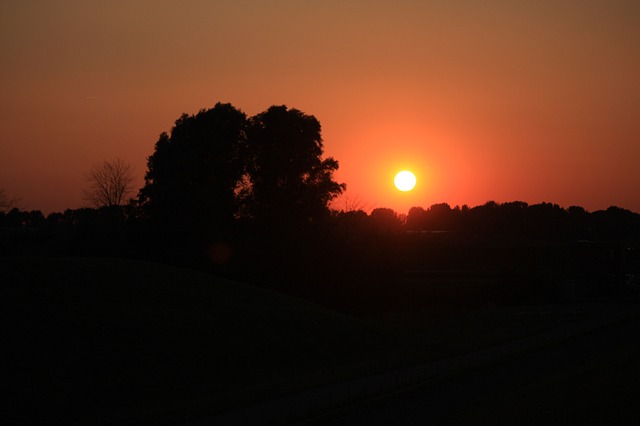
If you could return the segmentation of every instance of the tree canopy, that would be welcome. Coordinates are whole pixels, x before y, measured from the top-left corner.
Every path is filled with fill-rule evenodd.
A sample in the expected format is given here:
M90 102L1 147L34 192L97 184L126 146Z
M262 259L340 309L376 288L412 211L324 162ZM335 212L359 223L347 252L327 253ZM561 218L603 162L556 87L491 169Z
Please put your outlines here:
M251 118L249 128L249 148L248 175L251 186L249 200L250 214L259 221L289 223L311 221L327 213L329 202L344 191L345 185L333 181L333 172L338 169L338 162L331 157L322 160L323 148L320 123L315 117L285 106L272 106L266 111Z
M230 104L217 103L213 108L201 111L195 115L183 114L176 122L170 134L162 133L148 162L145 185L140 192L139 200L145 211L150 217L164 224L198 229L224 226L241 217L263 224L302 222L312 221L328 212L328 203L346 188L333 180L333 172L338 169L338 162L331 157L322 159L323 149L319 123L316 118L285 106L275 106L250 118Z
M213 108L199 111L196 115L183 114L175 123L170 134L162 133L155 145L155 151L148 159L148 170L145 177L145 185L140 192L140 200L148 215L166 225L177 225L198 227L208 225L223 225L233 219L237 211L236 188L245 172L245 163L243 151L246 141L246 115L231 105L218 103Z

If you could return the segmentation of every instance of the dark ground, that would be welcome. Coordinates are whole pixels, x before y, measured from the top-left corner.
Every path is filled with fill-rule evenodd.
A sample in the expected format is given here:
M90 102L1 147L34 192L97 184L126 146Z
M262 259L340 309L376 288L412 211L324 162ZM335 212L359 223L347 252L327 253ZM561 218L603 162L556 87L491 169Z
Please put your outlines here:
M362 405L341 417L314 423L332 425L455 425L459 424L490 425L538 425L543 424L584 425L637 425L640 414L640 319L636 318L600 330L571 339L561 344L548 347L465 374L441 384L422 387L391 398Z
M597 303L506 306L487 304L469 309L397 309L357 318L270 290L225 280L205 273L146 262L104 258L1 257L3 310L7 320L3 325L3 381L9 392L2 418L5 424L180 424L276 397L285 396L316 387L440 359L578 322L605 316L617 309L616 303ZM631 322L614 333L579 344L580 338L559 351L516 360L464 377L437 389L427 387L352 414L337 425L362 420L361 424L410 424L426 415L434 421L472 423L481 418L499 421L547 419L566 411L595 410L592 400L601 400L610 413L621 413L638 394L638 322ZM571 394L556 412L547 404ZM556 369L541 370L547 364ZM528 405L541 399L540 405Z

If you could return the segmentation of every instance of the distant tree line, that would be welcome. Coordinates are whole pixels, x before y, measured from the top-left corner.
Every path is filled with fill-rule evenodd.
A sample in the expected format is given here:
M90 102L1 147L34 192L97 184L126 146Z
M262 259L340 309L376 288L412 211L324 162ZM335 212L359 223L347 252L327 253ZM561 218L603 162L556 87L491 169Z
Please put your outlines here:
M613 281L619 283L629 274L640 274L637 246L640 239L640 215L615 206L602 211L589 212L578 206L563 208L553 203L530 204L520 201L502 203L490 202L474 207L443 204L411 208L405 216L387 208L377 208L368 213L357 208L357 202L345 210L330 209L331 201L347 188L333 179L339 162L324 155L320 122L313 116L285 106L273 106L251 118L230 104L218 104L193 115L183 114L170 131L161 133L148 160L144 185L135 197L131 187L132 170L124 160L106 161L96 166L85 177L90 185L84 197L92 206L44 215L39 211L24 211L16 206L16 200L0 190L0 255L18 254L123 256L207 269L221 275L266 286L351 311L364 307L390 306L417 301L434 303L447 292L437 294L406 271L440 271L430 281L461 280L487 284L465 295L473 304L492 299L514 300L515 294L539 295L548 283L573 278L614 276ZM597 265L580 271L583 264ZM615 267L609 259L620 259Z
M163 236L140 212L136 205L78 209L44 215L38 211L22 211L16 208L0 215L0 255L116 256L172 263L207 270L227 277L268 287L354 314L399 309L420 309L431 306L478 306L484 303L513 303L561 300L563 282L578 283L588 289L590 300L604 300L608 297L624 295L629 282L636 286L633 294L636 298L640 274L640 215L615 207L592 213L576 207L564 209L552 204L529 205L518 203L489 203L474 207L449 207L443 203L426 209L415 207L404 217L389 209L375 209L369 214L361 210L332 212L320 223L303 231L299 226L289 233L284 225L276 232L262 233L251 223L237 223L224 234L218 232L208 245L202 245L204 240Z
M211 234L211 240L200 236L197 241L220 242L223 236L231 245L236 243L259 244L258 238L268 239L274 248L284 241L290 244L295 241L310 246L320 240L338 245L350 240L373 240L386 237L419 234L427 236L444 234L451 238L483 240L508 239L547 241L585 241L602 242L625 241L632 243L640 242L640 215L620 207L612 206L605 210L590 212L581 207L573 206L565 209L556 204L546 203L529 205L523 201L502 203L490 202L475 207L461 206L450 207L447 203L434 204L428 208L412 207L405 216L387 208L377 208L368 213L362 210L343 211L327 210L326 216L313 227L308 226L306 231L294 222L289 226L285 220L289 215L273 220L279 226L270 228L261 233L255 223L231 215L225 220L236 221L236 225L210 225L209 230L218 228L218 233ZM15 242L28 235L34 241L47 242L49 238L58 243L62 254L68 254L68 249L77 254L98 252L147 253L151 256L156 251L171 250L171 247L154 246L163 230L174 232L186 230L183 237L164 241L184 247L193 242L198 229L198 222L159 226L149 219L145 210L135 201L125 205L96 208L69 209L44 216L40 210L27 211L16 208L0 213L0 228L3 232L4 252L11 252L11 246L6 245L10 234ZM166 220L168 224L177 219L173 217ZM185 217L189 212L181 212Z
M491 201L482 205L471 207L465 205L452 207L446 203L435 204L426 209L422 207L412 207L405 216L387 208L376 208L369 214L361 210L336 212L336 217L346 224L371 232L407 232L411 233L428 232L456 232L467 237L495 237L506 236L541 239L561 240L634 240L640 236L640 215L620 207L612 206L603 211L589 212L578 206L571 206L566 209L551 203L530 204L520 201L498 203Z

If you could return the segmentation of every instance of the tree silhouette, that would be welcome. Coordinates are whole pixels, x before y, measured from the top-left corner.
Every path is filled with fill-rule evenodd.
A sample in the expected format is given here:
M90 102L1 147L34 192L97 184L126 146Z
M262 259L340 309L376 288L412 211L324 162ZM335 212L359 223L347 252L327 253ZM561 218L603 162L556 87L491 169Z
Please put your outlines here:
M384 233L391 232L399 232L403 223L397 212L388 208L376 208L371 213L369 217L373 228L375 231Z
M249 214L259 222L272 224L283 223L290 225L312 221L329 213L328 203L345 190L345 185L333 181L333 172L338 169L338 162L331 157L322 160L323 148L320 122L313 116L307 115L296 109L289 109L285 106L272 106L266 111L251 118L249 129L249 153L248 173L250 186L250 194L247 200Z
M427 213L428 222L431 230L436 230L440 231L445 230L449 230L453 227L454 219L453 215L453 211L450 206L446 203L441 203L437 204L433 204L429 209Z
M345 195L343 199L344 207L342 211L346 213L350 212L363 211L367 210L367 204L362 201L358 195L354 196Z
M132 166L120 158L110 161L105 160L101 164L94 166L85 176L90 188L84 190L83 194L85 200L89 202L92 206L97 208L104 207L109 207L121 205L126 201L127 197L133 193L133 181L134 179Z
M162 132L155 146L155 151L148 159L148 170L145 176L145 184L139 195L139 200L146 214L159 223L170 226L189 227L191 231L200 232L207 228L221 227L233 220L238 210L238 188L245 172L246 115L231 105L219 103L210 109L202 110L195 115L183 114L175 123L170 135Z
M428 229L428 215L427 211L423 208L418 206L414 206L409 209L405 225L406 229L410 231L424 231Z
M16 205L19 200L18 198L10 196L7 194L5 189L0 188L0 212L7 212L13 209Z

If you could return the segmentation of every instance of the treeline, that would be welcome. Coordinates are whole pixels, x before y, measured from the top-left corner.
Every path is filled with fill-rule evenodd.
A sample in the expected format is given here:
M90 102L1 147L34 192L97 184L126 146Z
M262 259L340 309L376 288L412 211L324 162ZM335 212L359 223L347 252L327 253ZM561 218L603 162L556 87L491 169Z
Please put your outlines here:
M368 215L362 211L341 212L336 215L343 221L369 232L456 232L465 237L515 237L557 240L589 240L604 241L637 239L640 234L640 215L620 207L612 206L605 210L590 212L579 206L572 206L566 209L551 203L530 204L520 201L498 203L491 201L479 206L471 207L465 205L452 207L446 203L435 204L426 209L422 207L412 207L406 215L399 214L392 209L384 208L376 208Z
M102 192L86 194L88 199L104 206L69 210L44 216L40 211L0 208L0 255L115 256L150 260L204 269L220 275L273 288L352 312L362 309L383 309L408 303L435 303L438 288L447 296L463 282L471 304L494 299L515 301L514 291L541 298L548 283L589 276L601 283L612 277L617 286L631 275L640 273L637 248L640 237L640 215L618 207L592 213L574 205L566 209L551 203L529 205L520 201L456 207L445 204L411 208L406 215L387 209L338 211L330 208L331 202L347 188L333 179L339 163L331 157L324 158L320 122L313 116L285 106L274 106L250 118L230 104L220 104L192 115L182 114L170 131L161 133L148 160L144 187L126 204L120 205L121 194L129 193L129 170L120 163L106 163L91 176L92 188ZM428 274L430 278L413 279L410 270Z
M195 264L212 261L219 266L234 257L242 258L250 252L265 249L265 256L286 246L304 251L303 247L320 246L329 251L343 249L352 241L385 241L391 238L414 235L458 241L500 241L505 240L563 242L625 242L635 245L640 239L640 214L614 206L590 213L581 207L573 206L566 209L551 203L532 204L518 201L504 203L489 202L475 207L459 206L452 207L446 203L434 204L428 208L414 207L405 215L388 208L377 208L369 213L362 210L342 211L333 210L314 223L286 225L286 221L277 221L278 227L263 227L249 220L237 219L212 233L195 239L189 232L192 224L176 225L158 224L148 218L146 212L134 203L123 206L74 209L43 215L41 211L26 211L14 208L8 212L0 212L0 253L39 252L54 255L107 255L130 256ZM222 244L229 247L229 255L212 259L210 251L213 246L221 250Z
M640 270L640 257L637 250L640 239L640 215L617 207L590 213L579 207L565 209L553 204L530 205L515 203L489 203L474 207L452 207L440 203L427 208L413 207L405 217L389 209L376 209L368 214L363 211L333 211L325 218L308 226L267 231L250 222L239 220L204 243L204 239L193 240L187 235L180 238L173 232L163 232L134 205L70 210L45 216L39 211L26 212L16 209L0 214L0 255L115 256L163 262L207 270L219 275L268 287L353 313L450 305L478 306L484 303L516 303L559 299L563 283L578 281L590 291L590 300L619 295L630 283L636 286Z

